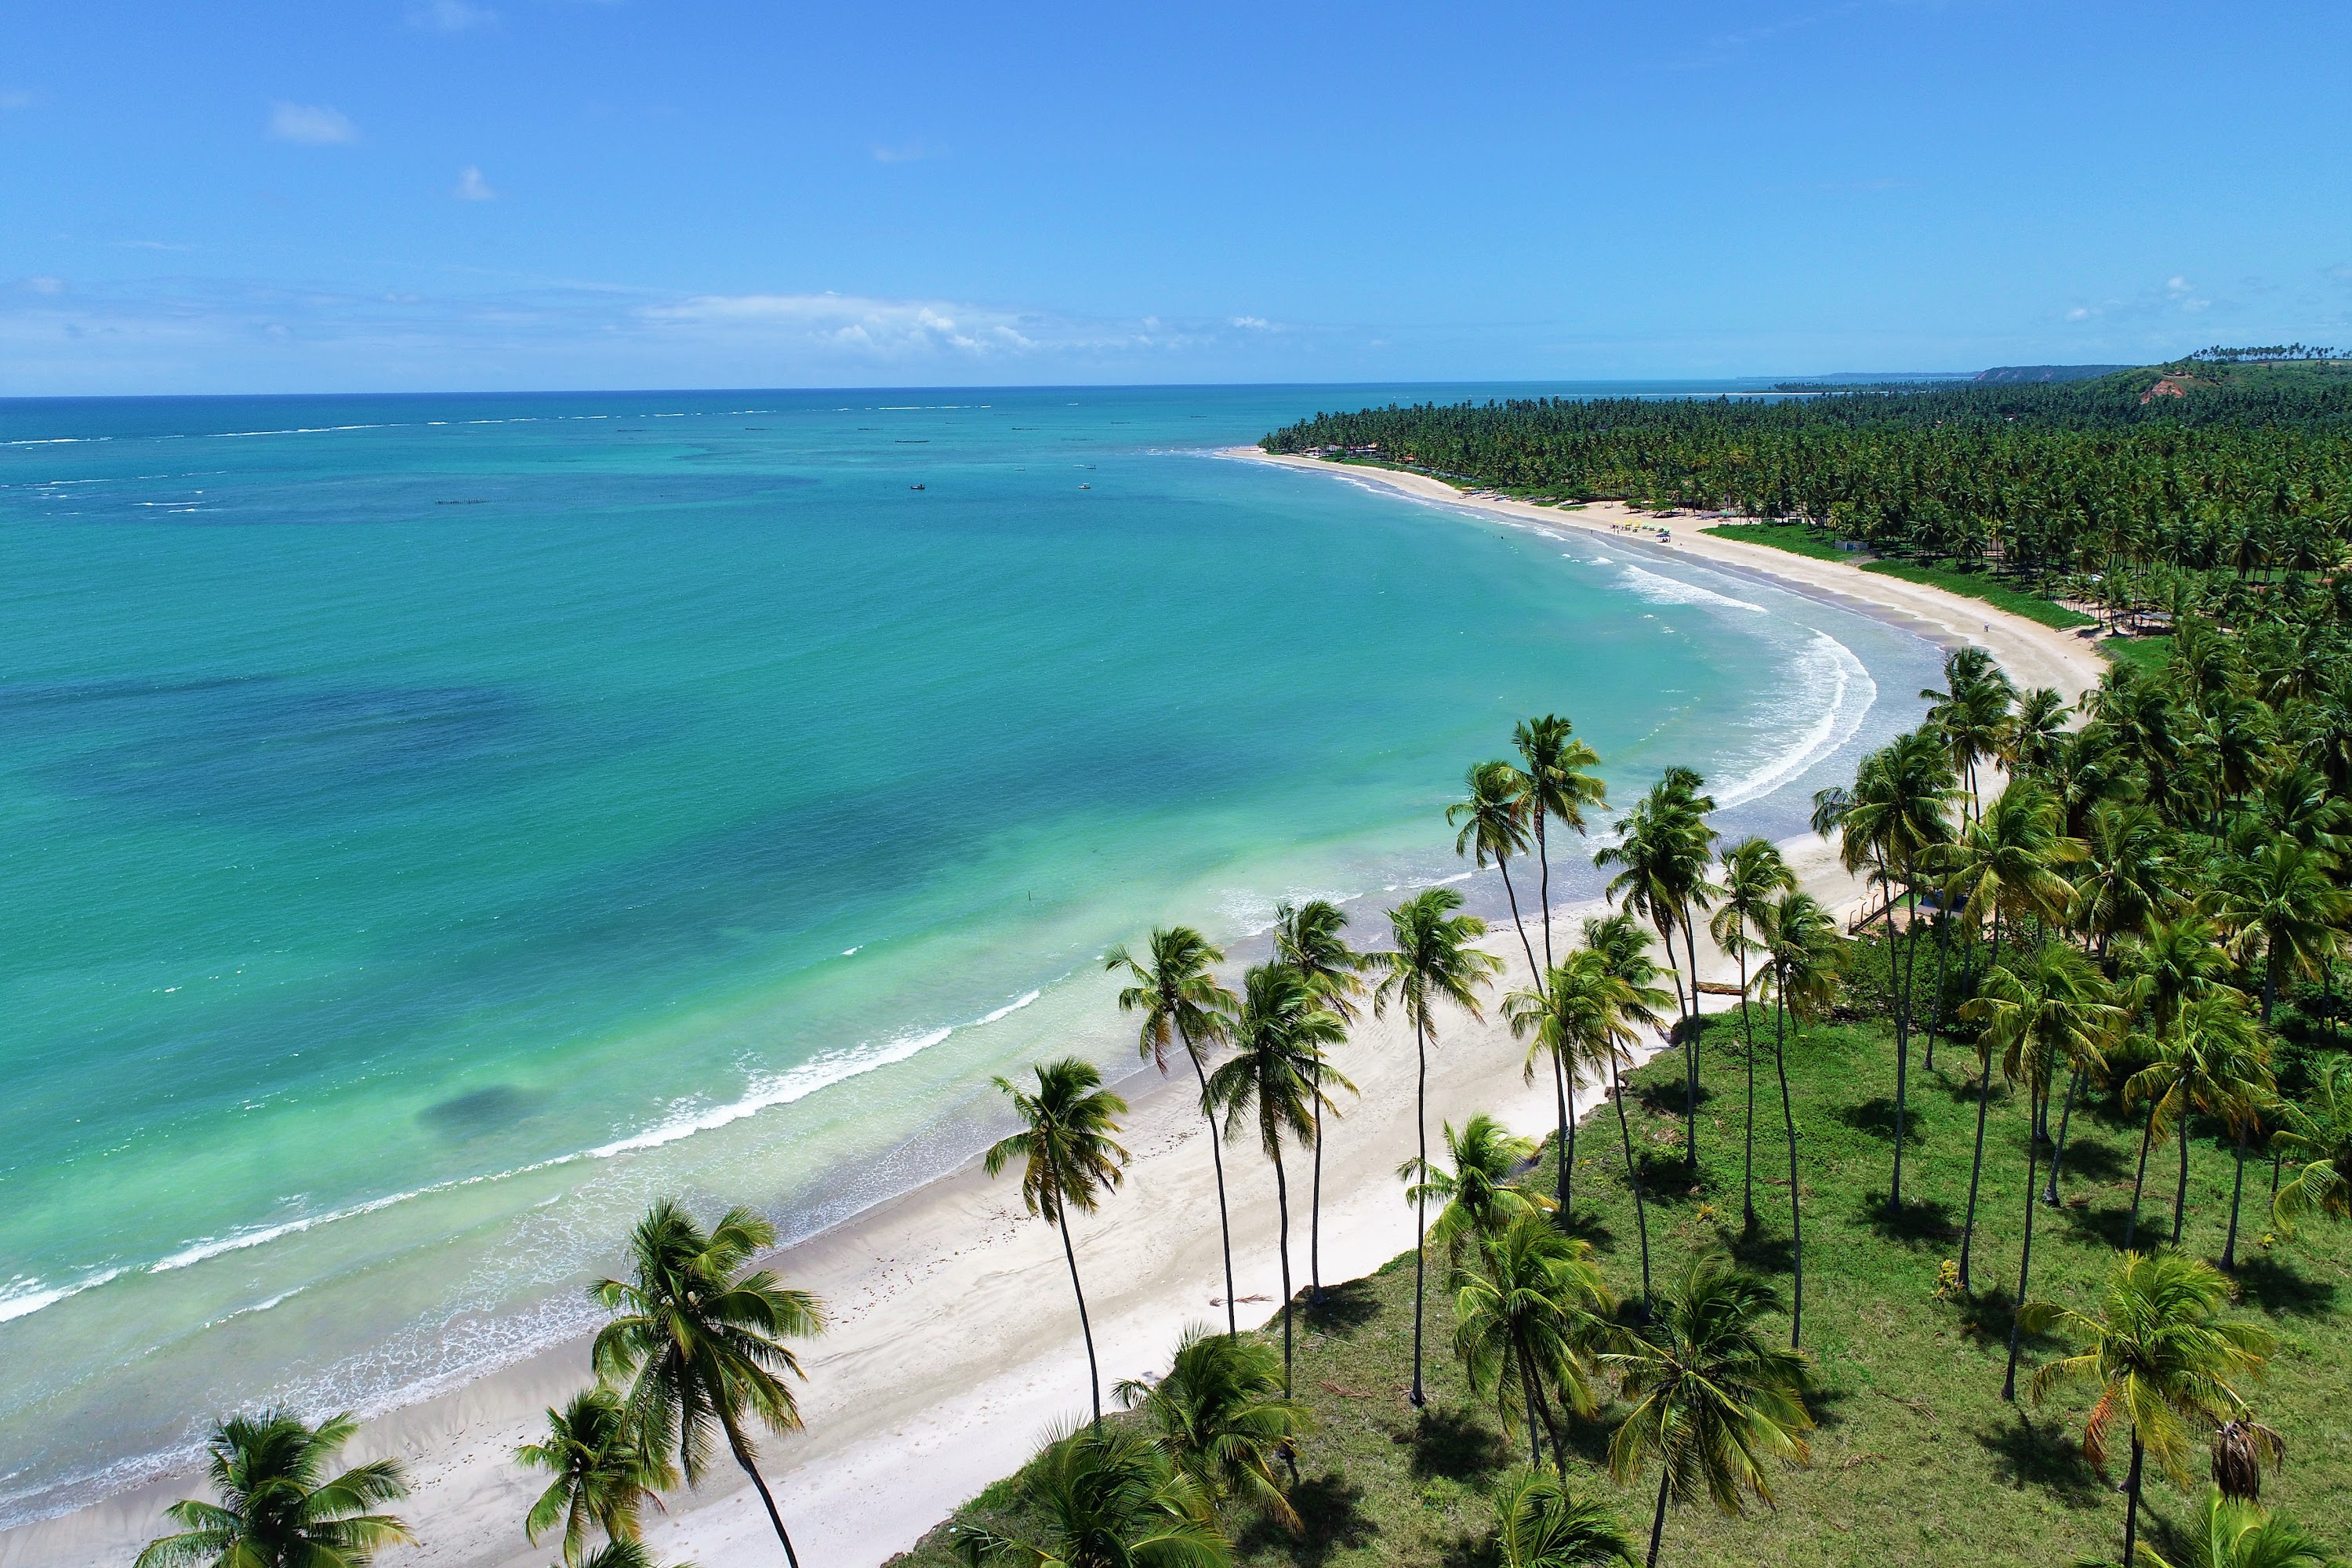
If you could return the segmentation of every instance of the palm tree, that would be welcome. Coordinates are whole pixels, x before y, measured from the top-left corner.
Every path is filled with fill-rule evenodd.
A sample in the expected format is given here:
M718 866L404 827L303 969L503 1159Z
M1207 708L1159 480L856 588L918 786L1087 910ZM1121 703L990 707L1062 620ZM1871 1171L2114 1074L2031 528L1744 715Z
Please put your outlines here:
M649 1491L675 1482L663 1466L640 1447L639 1436L617 1394L600 1385L576 1393L562 1409L547 1408L545 1435L540 1442L520 1447L515 1458L521 1466L551 1472L553 1479L525 1517L525 1536L535 1546L542 1535L560 1527L564 1562L579 1563L591 1529L601 1531L614 1542L634 1542L639 1534L639 1514Z
M2143 1544L2138 1547L2141 1561L2153 1568L2342 1568L2345 1562L2304 1527L2285 1515L2267 1512L2253 1502L2230 1500L2217 1488L2209 1488L2195 1513L2181 1531L2187 1550L2176 1560L2168 1560Z
M2288 1102L2284 1109L2284 1125L2273 1137L2284 1158L2296 1163L2295 1175L2277 1191L2273 1202L2273 1218L2283 1235L2292 1236L2302 1219L2316 1215L2341 1221L2352 1218L2352 1063L2338 1059L2318 1076L2309 1105Z
M581 1562L578 1568L660 1568L650 1552L641 1542L631 1540L609 1541ZM679 1564L677 1568L692 1568L691 1564Z
M1453 1270L1456 1322L1454 1351L1465 1364L1474 1394L1492 1393L1507 1429L1515 1404L1525 1412L1532 1466L1542 1465L1537 1422L1551 1435L1558 1468L1566 1472L1559 1426L1552 1414L1547 1392L1555 1388L1571 1411L1588 1415L1599 1404L1586 1372L1586 1347L1600 1338L1611 1303L1587 1242L1565 1237L1538 1215L1522 1215L1500 1234L1480 1238L1474 1260Z
M1315 1142L1323 1114L1338 1112L1321 1085L1326 1080L1352 1092L1353 1085L1328 1066L1322 1047L1344 1039L1344 1026L1301 973L1283 963L1256 966L1248 971L1234 1035L1235 1052L1209 1080L1208 1099L1225 1116L1224 1135L1231 1140L1251 1119L1255 1121L1261 1148L1275 1168L1278 1206L1278 1247L1283 1292L1284 1389L1288 1395L1292 1356L1292 1292L1288 1247L1289 1222L1283 1145L1286 1135L1306 1144Z
M1945 663L1946 691L1924 690L1919 695L1932 704L1926 718L1949 755L1953 772L1966 775L1967 801L1977 799L1977 763L2000 755L2011 735L2009 710L2017 694L2013 684L1982 647L1969 646L1951 651Z
M1536 1468L1512 1472L1496 1489L1496 1548L1501 1568L1633 1568L1634 1548L1615 1515L1601 1503L1571 1494L1560 1479Z
M2218 918L2228 937L2225 945L2231 958L2252 972L2259 962L2262 978L2261 1019L2267 1028L2280 982L2294 974L2316 978L2336 947L2336 934L2352 905L2328 877L2333 858L2282 836L2271 838L2247 858L2225 857L2217 870Z
M1957 788L1951 758L1942 742L1924 731L1900 736L1861 763L1851 800L1838 824L1842 860L1852 872L1871 865L1887 897L1889 963L1895 992L1894 1013L1896 1050L1895 1133L1888 1212L1900 1212L1903 1158L1907 1131L1907 1073L1911 984L1916 960L1917 931L1916 889L1922 872L1933 868L1951 836L1946 813ZM1898 943L1892 918L1897 895L1911 898L1913 919L1906 923L1906 934Z
M1106 970L1126 971L1135 983L1120 990L1117 1001L1122 1011L1142 1014L1139 1049L1165 1076L1171 1044L1180 1047L1195 1069L1206 1121L1217 1188L1228 1333L1238 1332L1227 1197L1214 1117L1208 1104L1206 1060L1211 1049L1230 1038L1230 1016L1237 1003L1232 993L1217 984L1212 971L1225 956L1192 927L1156 929L1150 938L1150 963L1139 963L1122 944L1105 955Z
M1128 1107L1123 1098L1102 1088L1099 1071L1080 1058L1067 1058L1033 1067L1038 1088L1033 1096L1000 1076L993 1084L1012 1099L1023 1130L998 1141L984 1152L983 1169L992 1179L1015 1159L1023 1163L1022 1192L1027 1212L1060 1233L1077 1304L1088 1363L1093 1422L1099 1428L1101 1409L1098 1368L1068 1223L1070 1212L1093 1213L1105 1192L1118 1187L1130 1155L1114 1140Z
M1963 1016L1979 1026L1986 1037L1985 1050L2000 1052L2005 1078L2026 1083L2029 1103L2027 1206L2018 1300L2025 1300L2030 1280L2039 1145L2032 1131L2032 1107L2047 1097L2059 1062L2067 1062L2078 1072L2096 1068L2125 1021L2124 1010L2108 999L2108 988L2095 966L2076 950L2062 942L2051 942L2031 954L2021 966L1999 965L1986 977L1979 993L1963 1008ZM2021 1338L2017 1319L2012 1320L2002 1398L2013 1399ZM1975 1182L1973 1176L1968 1224L1973 1226Z
M1214 1521L1212 1501L1196 1481L1178 1468L1160 1443L1139 1431L1097 1426L1052 1440L1015 1478L1013 1505L1004 1519L959 1520L950 1527L950 1544L968 1564L1004 1563L1022 1568L1223 1568L1231 1562L1230 1549Z
M1564 1226L1569 1220L1577 1122L1571 1112L1570 1088L1616 1066L1634 1035L1622 1010L1626 1000L1623 983L1610 973L1605 956L1588 949L1572 953L1554 967L1545 986L1515 991L1505 997L1504 1013L1515 1037L1531 1040L1523 1067L1523 1081L1533 1083L1538 1058L1549 1058L1555 1079L1558 1128L1555 1203ZM1647 937L1634 932L1646 946Z
M1295 908L1286 902L1277 905L1275 958L1300 973L1321 998L1324 1006L1351 1026L1357 1017L1356 1000L1364 991L1362 973L1373 961L1349 947L1341 934L1348 923L1347 915L1328 900L1314 900ZM1319 1277L1319 1216L1323 1144L1319 1100L1317 1103L1310 1204L1309 1300L1318 1305L1324 1298Z
M2278 1432L2246 1415L2224 1422L2212 1433L2210 1471L2220 1493L2233 1501L2259 1501L2263 1469L2283 1470L2286 1453L2285 1440Z
M623 1400L649 1460L667 1469L673 1454L688 1485L698 1487L709 1458L714 1426L758 1492L793 1568L798 1561L776 1505L756 1463L745 1420L754 1416L774 1433L799 1429L803 1423L786 1376L803 1376L797 1359L782 1340L823 1332L826 1318L821 1302L808 1292L783 1288L771 1271L751 1268L757 1256L775 1247L774 1227L747 1208L731 1209L707 1233L675 1202L658 1201L631 1234L629 1250L635 1279L601 1280L590 1293L613 1317L592 1342L592 1358L601 1381L626 1390Z
M1595 853L1595 866L1622 868L1606 887L1606 898L1649 920L1664 944L1678 1001L1678 1030L1685 1055L1685 1160L1695 1177L1697 1170L1696 1109L1699 1078L1694 913L1706 910L1718 890L1706 877L1717 833L1704 819L1714 807L1712 798L1697 793L1705 781L1688 769L1671 768L1621 824L1619 842ZM1685 994L1674 952L1674 936L1678 928L1684 934L1691 987Z
M1650 1250L1641 1170L1632 1146L1621 1068L1628 1058L1624 1047L1643 1027L1655 1032L1664 1027L1661 1011L1670 998L1654 983L1659 969L1647 954L1651 939L1629 911L1604 918L1587 918L1581 931L1585 950L1596 957L1605 985L1598 987L1605 1016L1612 1020L1606 1034L1614 1043L1605 1050L1610 1071L1612 1098L1619 1121L1629 1188L1633 1195L1642 1262L1643 1311L1646 1314L1651 1298Z
M1727 1516L1743 1514L1747 1491L1771 1502L1767 1457L1807 1464L1811 1453L1802 1435L1815 1424L1804 1403L1812 1387L1807 1356L1769 1342L1762 1321L1782 1306L1769 1284L1717 1252L1695 1257L1664 1299L1655 1322L1624 1347L1601 1357L1622 1375L1622 1395L1633 1407L1610 1440L1610 1472L1621 1481L1636 1481L1645 1462L1658 1463L1660 1481L1646 1563L1655 1568L1669 1502L1689 1503L1708 1496Z
M1760 949L1752 933L1767 903L1774 897L1796 890L1797 882L1777 847L1765 837L1752 837L1736 845L1723 856L1723 900L1709 926L1719 949L1738 961L1741 998L1740 1012L1747 1066L1743 1213L1745 1225L1752 1230L1758 1218L1753 1201L1755 1101L1755 1049L1749 999L1748 958Z
M1775 998L1775 1071L1783 1110L1791 1208L1793 1284L1791 1306L1791 1349L1801 1344L1803 1296L1803 1254L1797 1137L1786 1065L1786 1039L1790 1018L1801 1024L1825 1010L1833 994L1839 943L1836 919L1815 897L1794 890L1759 910L1760 939L1767 962L1760 978Z
M218 1502L183 1499L164 1511L183 1531L153 1541L138 1556L134 1568L275 1568L280 1564L343 1568L366 1568L379 1550L415 1540L400 1519L374 1510L406 1495L407 1480L398 1461L384 1458L329 1475L336 1456L357 1432L357 1420L349 1414L333 1415L313 1427L286 1411L269 1410L220 1421L206 1442L206 1470Z
M2091 813L2084 838L2085 865L2066 910L2066 922L2088 939L2095 954L2104 960L2116 938L2143 931L2179 899L2174 880L2178 869L2168 833L2158 813L2145 805L2102 804Z
M1281 1374L1271 1346L1230 1335L1219 1336L1197 1323L1185 1329L1168 1373L1154 1383L1122 1381L1114 1391L1122 1408L1139 1409L1179 1473L1189 1479L1213 1507L1241 1502L1256 1508L1295 1531L1302 1526L1273 1467L1289 1457L1298 1438L1314 1424L1310 1408L1283 1393Z
M1417 1058L1416 1123L1418 1168L1427 1168L1426 1117L1427 1049L1436 1037L1435 1009L1440 1001L1449 1001L1476 1021L1484 1018L1478 991L1501 966L1500 961L1472 944L1486 931L1483 920L1455 913L1463 900L1452 889L1440 887L1424 890L1390 911L1395 949L1375 958L1387 968L1374 993L1374 1014L1382 1015L1391 1000L1401 1005L1414 1029ZM1416 1204L1416 1244L1414 1363L1411 1401L1417 1409L1423 1405L1423 1308L1425 1265L1425 1204Z
M1525 792L1527 780L1507 762L1491 761L1472 765L1465 777L1469 798L1446 808L1447 825L1461 824L1455 843L1455 853L1472 855L1475 868L1484 868L1491 859L1498 869L1531 972L1540 974L1517 903L1507 863L1510 857L1526 853L1530 844L1528 821L1530 809Z
M2176 1483L2186 1487L2196 1434L2245 1410L2236 1383L2262 1373L2274 1347L2272 1334L2259 1323L2219 1318L2231 1293L2226 1279L2209 1265L2172 1253L2123 1253L2113 1262L2097 1316L2043 1302L2027 1302L2018 1315L2034 1332L2061 1329L2075 1341L2079 1352L2042 1366L2032 1380L2036 1401L2060 1384L2082 1380L2097 1383L2100 1395L2086 1422L2083 1447L2088 1458L2103 1466L2112 1429L2119 1419L2130 1429L2130 1465L2125 1486L2127 1506L2123 1562L2134 1561L2144 1457L2151 1457Z
M2065 742L2065 724L2072 712L2063 697L2054 689L2041 687L2020 695L1999 750L2000 759L2010 773L2043 772L2053 766Z
M2126 1099L2151 1105L2143 1146L2166 1126L2177 1130L2180 1163L2170 1244L2179 1245L2184 1223L2189 1155L2189 1118L2197 1112L2220 1119L2233 1129L2244 1129L2257 1119L2270 1091L2266 1042L2234 990L2220 988L2180 1005L2167 1034L2157 1039L2158 1058L2126 1082ZM2126 1238L2135 1237L2138 1186L2136 1183L2134 1215Z
M1584 807L1605 805L1605 783L1587 770L1599 766L1599 756L1588 743L1573 738L1571 721L1555 714L1519 721L1512 738L1522 761L1520 793L1528 811L1538 857L1544 937L1544 971L1549 972L1555 963L1551 937L1547 821L1557 818L1581 837L1586 833Z
M1458 1133L1449 1121L1442 1130L1452 1168L1419 1168L1416 1161L1405 1161L1397 1173L1410 1184L1406 1201L1416 1205L1434 1199L1442 1209L1430 1232L1431 1242L1444 1248L1451 1266L1459 1267L1466 1252L1486 1237L1499 1234L1520 1216L1550 1209L1550 1201L1517 1184L1511 1178L1535 1153L1534 1141L1516 1136L1487 1113L1474 1113Z

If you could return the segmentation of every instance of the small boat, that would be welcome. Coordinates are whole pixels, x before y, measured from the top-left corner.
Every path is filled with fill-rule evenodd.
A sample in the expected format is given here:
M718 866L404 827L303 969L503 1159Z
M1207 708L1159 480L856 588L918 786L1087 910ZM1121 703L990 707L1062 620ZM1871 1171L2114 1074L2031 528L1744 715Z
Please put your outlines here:
M913 483L908 487L910 490L920 491L925 489L926 486L921 483Z
M1082 483L1078 488L1082 490L1087 490L1091 489L1090 484Z

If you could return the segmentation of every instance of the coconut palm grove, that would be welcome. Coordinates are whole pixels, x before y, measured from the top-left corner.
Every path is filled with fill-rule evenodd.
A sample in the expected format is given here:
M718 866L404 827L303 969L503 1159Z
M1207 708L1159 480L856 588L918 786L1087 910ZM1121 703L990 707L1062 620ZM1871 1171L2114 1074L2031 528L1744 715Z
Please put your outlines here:
M1460 804L1429 826L1506 889L1508 929L1470 916L1451 887L1417 890L1361 928L1328 902L1284 906L1266 962L1241 968L1199 931L1177 926L1107 956L1143 1058L1195 1092L1217 1152L1223 1318L1187 1329L1158 1379L1105 1384L1095 1358L1083 1217L1121 1201L1125 1101L1085 1059L1047 1060L998 1080L1012 1129L984 1157L1065 1256L1076 1339L1066 1425L900 1561L937 1565L2012 1563L2322 1568L2352 1550L2352 368L2225 351L2055 387L1871 391L1772 404L1537 404L1322 416L1267 442L1549 496L1727 507L1810 553L1849 544L2063 620L2112 622L2107 674L2084 699L2018 688L1981 648L1954 649L1923 721L1814 800L1813 826L1865 890L1856 908L1804 887L1770 841L1724 842L1704 777L1675 767L1609 811L1597 757L1559 715L1532 715L1467 767ZM574 1568L662 1568L640 1540L662 1496L735 1468L754 1486L790 1568L795 1499L767 1478L798 1426L799 1346L825 1329L825 1306L764 1265L775 1232L760 1215L659 1205L631 1236L577 1394L514 1458L544 1487L514 1538ZM1500 1018L1559 1109L1540 1143L1485 1115L1431 1125L1394 1155L1419 1244L1367 1279L1321 1275L1321 1136L1356 1101L1348 1060L1367 1013L1400 1018L1423 1058L1467 1019ZM397 1463L340 1467L353 1423L272 1411L224 1417L211 1441L211 1499L181 1501L138 1564L365 1564L409 1542ZM1255 1322L1235 1309L1225 1186L1242 1162L1265 1162L1278 1194L1281 1302ZM1549 881L1570 855L1608 874L1606 910L1562 916ZM1700 983L1703 949L1728 959L1737 979Z

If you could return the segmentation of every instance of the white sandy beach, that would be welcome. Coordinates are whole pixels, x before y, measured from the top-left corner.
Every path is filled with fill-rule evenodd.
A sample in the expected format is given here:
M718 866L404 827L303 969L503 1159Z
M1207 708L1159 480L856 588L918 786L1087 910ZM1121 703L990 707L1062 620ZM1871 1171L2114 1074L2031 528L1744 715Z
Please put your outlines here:
M965 1499L1018 1465L1050 1426L1084 1410L1087 1372L1060 1246L1050 1231L1022 1215L1012 1178L992 1184L971 1164L777 1257L784 1279L826 1299L835 1326L804 1353L806 1433L766 1443L766 1468L805 1563L864 1568L906 1548ZM1125 1188L1074 1228L1106 1383L1159 1369L1184 1323L1222 1318L1210 1150L1189 1077L1166 1085L1136 1081L1125 1142L1135 1156ZM540 1423L539 1410L586 1382L584 1345L570 1344L369 1426L355 1455L399 1454L417 1483L402 1510L424 1544L385 1562L469 1566L545 1563L552 1553L526 1547L520 1523L534 1489L509 1456ZM1362 1091L1327 1138L1321 1270L1326 1283L1366 1273L1412 1245L1412 1218L1393 1173L1413 1148L1413 1040L1395 1016L1360 1026L1337 1059ZM1833 597L1947 643L1983 643L2022 686L2050 685L2075 697L2105 667L2089 643L1931 588L1676 529L1672 552ZM1492 1015L1484 1026L1451 1017L1431 1059L1429 1128L1486 1109L1525 1133L1549 1131L1555 1109L1549 1078L1521 1083L1522 1051ZM120 1565L163 1528L162 1505L201 1489L185 1477L0 1536L0 1568ZM756 1500L731 1468L715 1472L703 1493L677 1496L649 1534L663 1560L737 1568L782 1560ZM1279 1299L1272 1174L1252 1145L1229 1147L1237 1282L1245 1319L1264 1320ZM1436 480L1351 468L1339 476L1552 526L1606 529L1624 513L1599 504L1574 513L1496 500L1467 501ZM1843 909L1859 897L1825 844L1809 837L1786 846L1806 886ZM1292 1165L1294 1283L1307 1283L1307 1164ZM1504 986L1528 984L1517 934L1503 927L1489 943L1510 964ZM1352 908L1363 940L1385 923L1374 902ZM1556 945L1566 946L1585 907L1556 913ZM1702 972L1729 979L1729 962L1703 949ZM1250 452L1251 458L1332 472L1328 466Z

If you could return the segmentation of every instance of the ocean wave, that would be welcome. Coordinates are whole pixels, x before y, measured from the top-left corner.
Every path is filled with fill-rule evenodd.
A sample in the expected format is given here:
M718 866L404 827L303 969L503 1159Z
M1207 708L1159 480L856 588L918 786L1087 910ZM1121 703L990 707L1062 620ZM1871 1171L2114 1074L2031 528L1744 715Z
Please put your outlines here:
M1826 705L1793 743L1747 773L1719 787L1715 795L1720 807L1735 806L1754 800L1790 782L1851 739L1859 730L1877 697L1877 686L1858 657L1836 638L1815 628L1813 641L1799 658L1795 668L1806 691L1801 704L1810 710L1818 696L1826 695Z
M1691 605L1768 614L1764 606L1629 564L1619 563L1623 575L1622 585L1646 602L1664 605Z
M110 1268L86 1276L68 1285L50 1287L37 1278L17 1277L0 1289L0 1322L5 1322L31 1314L83 1291L101 1286L122 1273L121 1268Z

